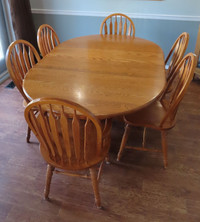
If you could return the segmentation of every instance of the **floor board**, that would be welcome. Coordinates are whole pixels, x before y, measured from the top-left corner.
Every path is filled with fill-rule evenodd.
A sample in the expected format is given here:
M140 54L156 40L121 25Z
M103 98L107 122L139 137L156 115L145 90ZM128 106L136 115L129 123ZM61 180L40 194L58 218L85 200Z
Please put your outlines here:
M193 81L183 101L180 106L177 117L177 124L168 134L167 138L168 144L169 167L165 170L163 169L161 154L127 150L124 151L121 161L117 163L116 158L123 132L123 123L118 121L113 122L111 150L110 148L111 165L104 165L102 176L100 183L100 192L104 210L99 210L95 208L92 188L89 180L58 175L54 175L51 187L50 202L43 200L43 193L46 169L46 165L39 152L39 145L35 136L31 134L31 143L27 144L25 139L26 135L27 127L23 114L24 109L22 105L23 100L17 89L5 88L11 80L7 80L0 87L0 197L0 221L10 222L14 222L18 221L23 222L56 222L60 222L64 221L71 222L79 221L84 222L88 221L103 222L111 221L142 222L200 222L200 216L200 97L200 81ZM147 142L151 147L160 146L160 135L150 129L147 133ZM142 129L134 129L131 138L129 142L137 144L141 141Z

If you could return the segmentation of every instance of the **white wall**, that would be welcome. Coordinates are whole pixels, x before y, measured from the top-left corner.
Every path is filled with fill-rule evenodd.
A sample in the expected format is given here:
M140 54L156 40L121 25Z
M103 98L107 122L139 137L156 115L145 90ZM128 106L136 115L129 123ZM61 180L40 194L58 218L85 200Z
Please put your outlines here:
M194 51L200 18L200 0L165 0L161 1L141 0L30 0L34 18L36 29L43 23L47 23L53 26L59 36L61 41L80 36L99 33L99 28L103 18L113 12L121 12L131 17L135 25L136 31L136 36L153 41L162 47L166 55L175 40L182 32L188 32L190 36L189 46L187 52Z
M118 12L118 11L126 13L134 13L155 14L175 15L196 16L200 16L200 0L165 0L161 1L135 0L30 0L33 9L48 9L61 10L84 11L109 12Z

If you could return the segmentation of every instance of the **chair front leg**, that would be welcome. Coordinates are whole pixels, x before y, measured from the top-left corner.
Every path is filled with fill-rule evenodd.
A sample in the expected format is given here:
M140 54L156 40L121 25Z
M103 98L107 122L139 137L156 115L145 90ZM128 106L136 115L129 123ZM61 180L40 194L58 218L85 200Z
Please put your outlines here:
M28 126L26 138L26 142L29 143L30 142L31 130L29 126Z
M126 124L124 133L122 139L119 152L118 153L117 157L117 161L119 161L121 157L123 149L124 149L130 132L130 126L127 124Z
M167 146L166 135L166 131L161 131L162 145L163 159L164 164L164 168L167 168L168 163L167 152Z
M93 189L94 194L95 198L95 201L97 208L101 208L101 203L99 191L99 187L97 177L97 171L95 167L89 169L90 171L91 178Z
M54 169L56 168L48 164L47 166L46 179L46 183L45 185L44 196L47 201L49 199L48 195L49 196L51 181Z

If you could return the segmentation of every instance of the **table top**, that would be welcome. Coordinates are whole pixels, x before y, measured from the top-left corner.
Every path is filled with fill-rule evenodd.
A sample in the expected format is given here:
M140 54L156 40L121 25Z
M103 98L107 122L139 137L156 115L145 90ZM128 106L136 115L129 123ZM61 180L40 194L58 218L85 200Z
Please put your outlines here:
M165 84L165 78L164 55L162 49L153 42L139 38L135 38L127 36L109 35L90 35L76 38L63 42L54 49L30 70L27 74L24 80L23 85L24 92L30 100L43 97L60 98L73 101L85 107L100 118L105 118L119 116L139 109L147 105L153 101L159 96L163 89Z

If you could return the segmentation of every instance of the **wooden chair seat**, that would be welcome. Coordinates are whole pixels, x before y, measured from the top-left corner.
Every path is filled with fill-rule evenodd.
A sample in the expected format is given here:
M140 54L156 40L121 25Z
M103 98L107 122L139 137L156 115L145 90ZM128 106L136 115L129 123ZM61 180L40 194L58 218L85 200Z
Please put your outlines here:
M163 105L160 101L156 101L144 108L128 115L124 116L124 120L126 124L137 126L141 126L141 127L145 126L149 128L157 129L158 130L165 129L165 130L173 128L175 124L175 120L171 120L170 118L167 119L161 127L160 125L163 119L166 115L168 110L167 111L166 105L166 103L164 107Z
M105 120L101 120L101 124L103 133L102 137L104 150L103 148L102 152L97 157L96 152L96 150L90 150L90 157L86 162L84 159L84 155L80 155L82 156L77 165L77 160L75 156L71 156L70 163L68 158L66 158L64 163L62 163L62 168L60 164L61 163L58 163L52 162L50 158L46 161L52 165L53 166L60 169L68 171L72 171L76 170L77 171L90 168L105 160L105 156L106 158L110 147L110 133L112 124L112 120L111 119L107 119ZM90 131L90 138L88 141L90 147L95 147L96 145L97 138L95 129ZM83 121L80 121L80 131L83 131L84 129L85 124L85 120L81 120ZM46 152L44 147L41 147L40 149L43 157L46 158ZM72 131L69 131L70 140L72 141L73 140L73 136ZM83 145L84 141L84 136L79 139L82 141L79 143ZM74 143L71 143L71 149L75 151ZM62 131L61 128L58 128L59 133L61 138ZM61 140L61 147L64 147L65 145L63 140Z

